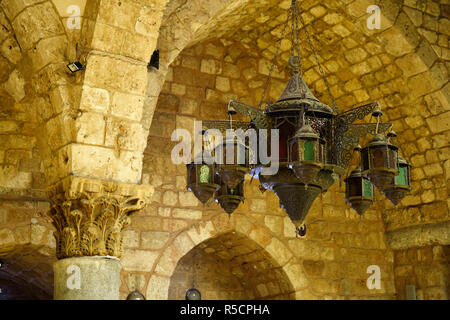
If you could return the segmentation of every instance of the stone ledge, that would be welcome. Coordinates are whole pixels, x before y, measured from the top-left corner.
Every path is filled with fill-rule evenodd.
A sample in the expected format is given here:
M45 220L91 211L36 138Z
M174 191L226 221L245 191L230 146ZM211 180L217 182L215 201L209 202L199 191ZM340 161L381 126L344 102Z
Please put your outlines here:
M62 197L70 199L78 199L84 194L95 194L112 195L126 197L135 197L149 200L153 194L154 190L154 187L149 185L127 184L123 184L115 182L81 177L69 176L46 189L47 197L52 200Z
M401 250L413 247L421 247L431 245L433 244L450 245L450 221L446 221L444 222L408 227L386 232L386 240L389 247L395 250Z

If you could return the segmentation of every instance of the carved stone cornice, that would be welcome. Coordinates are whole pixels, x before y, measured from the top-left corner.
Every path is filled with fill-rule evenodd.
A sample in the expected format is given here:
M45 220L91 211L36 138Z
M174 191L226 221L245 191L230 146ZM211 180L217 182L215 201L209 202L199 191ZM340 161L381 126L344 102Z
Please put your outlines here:
M150 200L154 190L153 186L143 185L127 184L77 177L69 177L46 189L47 196L51 204L49 215L56 230L54 234L56 239L56 254L58 259L80 256L112 256L120 258L123 253L122 238L121 232L130 222L130 216L143 209Z
M386 240L389 247L395 250L404 250L409 248L420 247L439 244L442 245L450 245L450 221L442 221L444 222L433 223L406 227L389 231L386 232Z

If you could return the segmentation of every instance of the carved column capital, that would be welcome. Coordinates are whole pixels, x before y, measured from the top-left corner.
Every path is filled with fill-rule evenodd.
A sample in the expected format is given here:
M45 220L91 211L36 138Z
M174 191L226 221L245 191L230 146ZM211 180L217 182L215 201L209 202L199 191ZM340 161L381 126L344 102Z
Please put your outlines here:
M121 231L130 223L130 216L144 208L150 200L154 190L151 186L146 185L124 184L78 177L68 177L45 190L51 204L50 217L55 228L56 252L58 259L80 256L112 256L120 258L123 252Z

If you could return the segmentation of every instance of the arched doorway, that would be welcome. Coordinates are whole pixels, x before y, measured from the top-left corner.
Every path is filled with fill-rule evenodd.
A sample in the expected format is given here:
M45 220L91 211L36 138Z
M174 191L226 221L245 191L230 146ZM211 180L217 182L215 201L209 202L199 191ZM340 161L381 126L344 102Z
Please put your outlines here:
M203 300L234 300L271 299L294 299L294 289L282 267L273 259L265 249L249 238L235 231L231 231L209 239L197 245L180 259L170 280L169 293L169 299L176 300L185 299L185 293L189 288L194 287L201 291Z
M1 263L0 270L0 300L48 300L52 299L53 293L53 273L52 264L56 259L55 257L42 254L36 246L27 245L17 246L8 252L0 250L0 259Z

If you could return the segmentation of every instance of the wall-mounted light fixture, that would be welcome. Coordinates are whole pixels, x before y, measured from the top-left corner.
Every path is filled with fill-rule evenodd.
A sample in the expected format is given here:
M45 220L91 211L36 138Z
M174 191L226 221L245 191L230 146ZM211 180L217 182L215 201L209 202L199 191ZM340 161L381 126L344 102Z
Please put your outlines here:
M1 259L0 261L0 270L3 266L4 268L4 263Z
M159 49L158 49L153 52L149 65L148 63L148 69L150 69L150 67L153 67L159 70Z
M132 292L128 295L126 300L145 300L145 298L143 294L138 291L134 291Z
M84 70L87 68L84 65L77 61L78 62L73 62L68 64L67 66L69 70L73 73L75 73L82 70Z

